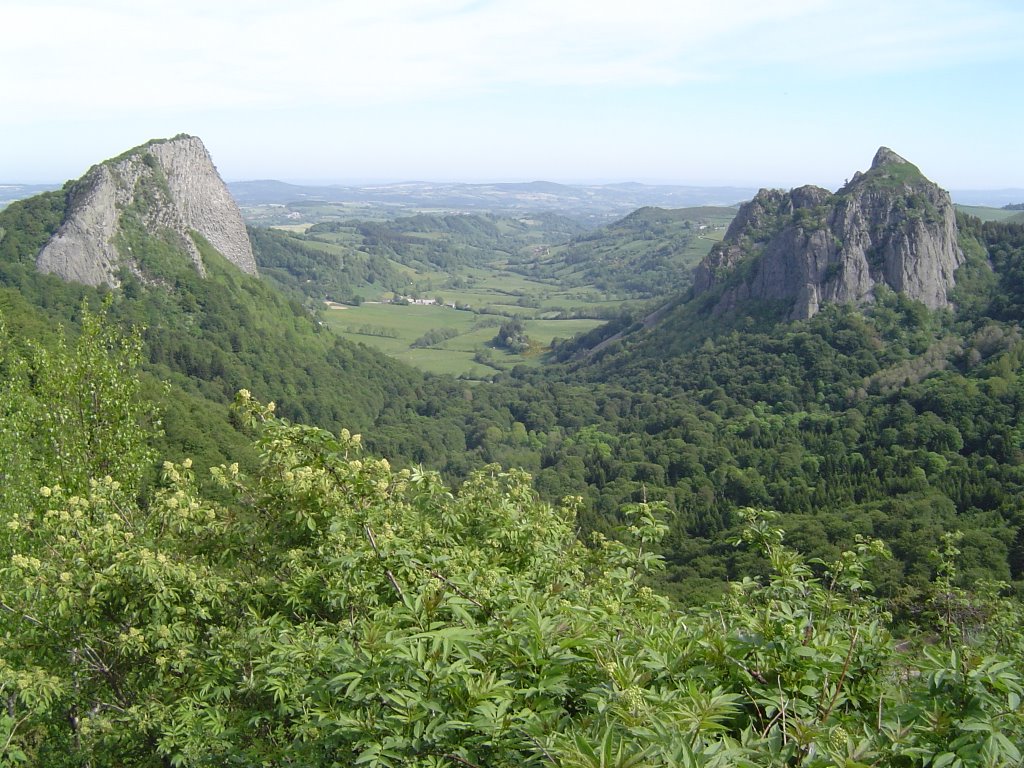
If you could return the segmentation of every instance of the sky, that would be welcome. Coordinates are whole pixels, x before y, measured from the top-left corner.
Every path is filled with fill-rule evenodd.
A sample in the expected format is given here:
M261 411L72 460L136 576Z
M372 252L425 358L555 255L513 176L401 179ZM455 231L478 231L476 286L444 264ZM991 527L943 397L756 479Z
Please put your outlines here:
M1019 0L334 0L4 0L0 5L0 182L45 183L77 178L93 164L151 139L187 133L201 137L225 180L274 179L297 182L490 181L623 182L790 187L812 182L834 190L857 170L866 170L878 146L889 146L947 189L1024 188L1024 3Z

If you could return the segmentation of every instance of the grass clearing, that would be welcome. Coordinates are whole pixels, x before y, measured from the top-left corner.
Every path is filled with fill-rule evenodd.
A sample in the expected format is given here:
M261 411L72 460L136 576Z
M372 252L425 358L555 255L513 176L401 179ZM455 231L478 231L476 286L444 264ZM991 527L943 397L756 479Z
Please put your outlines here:
M270 228L299 234L303 234L313 225L309 223L300 223L296 224L277 224Z
M955 207L957 210L985 221L993 221L1000 222L1009 220L1019 216L1023 212L1019 211L983 206L975 206L961 205L957 204Z
M487 378L497 370L510 368L518 364L538 365L543 361L543 353L554 338L567 338L592 329L603 321L587 319L528 319L524 321L529 337L541 347L541 354L515 355L493 347L492 342L505 318L499 315L482 314L435 305L401 305L378 303L365 303L356 307L337 308L327 306L323 311L324 320L333 331L346 339L371 346L396 359L429 372L478 379ZM437 329L454 329L459 334L428 348L413 348L409 346L429 331Z

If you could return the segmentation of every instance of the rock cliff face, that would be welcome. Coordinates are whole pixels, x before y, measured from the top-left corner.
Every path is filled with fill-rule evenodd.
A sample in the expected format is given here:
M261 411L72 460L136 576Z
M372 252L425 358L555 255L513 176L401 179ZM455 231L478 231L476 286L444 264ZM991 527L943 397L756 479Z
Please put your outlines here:
M85 284L117 286L121 268L142 273L134 255L123 245L122 233L127 221L143 228L147 235L175 246L192 261L199 273L204 274L203 263L191 233L198 233L231 262L250 275L258 273L243 219L200 139L182 135L172 139L153 141L94 167L71 188L64 222L36 258L37 269Z
M714 312L727 312L749 300L772 300L791 303L790 319L805 319L815 315L825 302L871 302L876 286L884 285L934 308L947 306L956 271L964 257L958 245L954 209L948 193L924 177L916 167L885 147L879 149L869 171L859 174L835 193L809 185L787 192L765 189L741 208L721 244L717 245L694 271L694 291L697 296L724 285Z

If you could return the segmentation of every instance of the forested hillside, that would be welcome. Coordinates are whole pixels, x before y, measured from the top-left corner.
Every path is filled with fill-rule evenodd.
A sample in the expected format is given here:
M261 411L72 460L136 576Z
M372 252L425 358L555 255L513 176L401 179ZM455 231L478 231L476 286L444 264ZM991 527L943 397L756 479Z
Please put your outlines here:
M707 206L681 209L642 208L614 223L590 233L581 234L556 247L543 249L539 257L517 260L512 269L526 275L553 280L564 286L594 285L600 290L623 296L654 298L681 292L690 286L691 270L707 252L711 242L718 240L736 211L732 208Z
M362 289L373 286L378 289L400 293L407 289L408 277L399 272L389 260L372 256L355 248L333 247L278 230L248 227L248 231L262 275L275 283L278 287L315 300L327 300L354 304L362 301Z
M257 278L238 272L201 239L197 241L208 275L200 276L186 257L138 231L130 243L145 271L139 275L126 273L120 290L92 289L35 272L34 256L59 224L64 200L60 192L13 203L0 214L0 252L4 297L4 320L21 344L35 335L18 331L40 328L43 339L52 338L55 322L77 328L82 301L96 308L104 295L110 299L109 316L124 327L139 329L144 343L144 369L152 378L151 388L162 409L167 448L176 456L192 456L204 467L226 458L228 447L239 448L239 435L230 423L225 406L239 389L248 388L262 398L275 399L283 416L295 420L316 423L336 431L344 427L367 430L393 402L413 400L423 378L413 370L394 364L371 350L339 340L323 328L297 297L289 298Z
M624 503L663 499L673 511L666 553L675 594L684 600L698 599L713 583L742 573L725 541L733 532L743 505L763 506L783 512L792 534L817 555L831 556L857 533L885 538L899 555L878 584L909 607L935 568L929 554L945 531L962 530L965 564L974 575L1020 582L1024 554L1020 514L1020 332L1015 316L1020 229L960 221L969 262L962 270L956 312L933 312L890 291L862 309L834 305L810 321L793 323L772 319L772 305L750 305L746 311L710 324L700 303L683 303L650 331L641 331L559 370L520 371L491 387L472 389L453 385L438 403L418 403L415 412L455 421L468 450L441 456L395 423L377 436L381 450L415 455L457 477L484 460L528 468L546 498L583 493L585 527L604 528ZM990 253L994 272L983 259Z
M88 288L37 272L34 258L65 217L68 189L13 203L0 213L0 472L0 686L8 705L0 717L0 764L496 766L818 765L1017 766L1024 732L1020 670L1024 576L1024 377L1024 226L958 217L956 282L950 305L933 309L878 284L868 303L825 303L810 320L789 320L790 306L754 296L723 313L715 291L694 297L648 285L655 301L589 338L558 345L563 363L517 367L485 383L422 374L333 335L304 301L321 288L346 296L426 265L462 267L486 256L512 230L507 253L527 269L537 226L489 217L416 218L396 225L344 222L303 237L253 231L254 256L269 278L245 275L194 233L202 271L169 240L129 215L115 244L133 256L113 287ZM563 253L601 254L624 276L630 232L674 238L683 215L643 210L590 241L576 237ZM535 250L537 270L552 254Z
M553 290L585 288L624 299L652 299L688 288L691 271L723 233L736 210L725 206L675 209L644 208L606 226L597 227L548 212L516 217L476 214L405 216L385 221L352 219L317 223L300 233L250 227L250 235L265 275L315 298L355 303L388 290L399 293L423 291L415 276L416 272L446 273L446 283L434 287L450 291L465 287L470 267L492 267L518 274Z
M739 543L766 563L764 580L745 578L705 608L678 612L644 583L663 563L651 550L666 534L661 504L627 506L615 539L576 535L575 499L555 509L537 500L525 474L492 466L471 474L455 489L421 469L399 469L361 452L361 436L287 424L243 389L234 413L252 433L261 463L250 473L231 462L213 470L216 499L198 485L191 460L164 463L155 487L140 490L150 463L151 412L133 372L140 346L87 312L80 340L43 355L0 344L4 372L0 456L19 473L1 492L0 678L7 704L0 717L0 761L5 765L179 765L557 766L908 765L1009 766L1019 764L1024 727L1021 675L1015 665L1024 649L1024 613L989 583L959 587L957 536L943 537L913 627L893 624L888 601L874 596L867 575L887 554L883 542L862 540L832 561L811 560L785 545L774 516L747 509Z
M566 366L517 371L484 388L414 373L358 346L337 341L294 299L286 300L263 282L237 273L206 248L209 277L202 278L186 264L150 258L165 284L130 279L112 295L111 318L142 330L145 366L164 414L165 450L208 467L244 448L222 405L243 387L278 404L278 413L296 421L365 432L372 450L397 460L423 463L454 480L489 462L528 470L545 499L579 494L586 500L579 516L585 530L611 530L624 504L663 500L672 514L664 550L669 567L660 578L679 601L696 601L742 571L725 539L734 534L740 508L752 505L781 511L791 532L813 555L832 556L858 534L883 537L899 556L877 579L879 587L908 607L935 570L928 555L945 531L963 530L966 571L975 576L1019 582L1024 574L1024 543L1020 515L1020 311L1021 227L960 218L961 237L969 260L958 278L957 311L932 312L891 292L863 309L835 305L808 322L774 321L770 301L709 323L701 301L681 302L648 331L634 321L633 333L593 354L566 346ZM72 324L87 290L34 273L30 258L60 218L61 192L13 204L2 213L7 326L46 336L54 318ZM261 267L274 262L265 249L280 236L257 232L253 240ZM456 216L448 226L482 227L471 219ZM167 394L154 385L157 378L172 386Z
M549 213L516 218L496 216L492 214L420 215L401 217L386 222L354 220L320 223L312 226L305 232L310 239L353 244L361 250L411 266L418 264L431 265L449 270L458 266L486 263L512 257L528 246L551 241L562 242L583 231L584 227L575 220Z

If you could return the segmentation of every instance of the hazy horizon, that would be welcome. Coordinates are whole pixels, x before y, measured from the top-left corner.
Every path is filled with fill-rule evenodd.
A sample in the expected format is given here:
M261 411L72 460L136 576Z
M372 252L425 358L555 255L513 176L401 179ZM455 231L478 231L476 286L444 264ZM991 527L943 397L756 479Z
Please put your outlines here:
M226 179L227 184L262 182L282 183L299 187L335 187L342 188L379 187L420 184L437 184L498 185L509 184L552 183L569 187L603 187L635 183L653 187L685 187L715 189L731 189L753 193L762 188L791 189L791 186L777 185L725 184L691 184L670 181L598 180L577 180L559 181L548 179L480 179L474 180L448 179L343 179L338 181L327 179L290 179L248 178ZM1024 186L1014 187L949 189L953 202L961 205L998 207L1024 202ZM58 187L68 180L28 182L0 178L0 190L12 186L41 187ZM735 200L736 205L749 198L745 197ZM10 198L6 202L24 196L18 195Z
M843 178L832 181L803 181L783 182L744 180L723 180L712 178L701 180L677 178L623 177L592 177L588 178L545 176L495 176L461 177L452 176L422 177L407 175L368 177L307 177L286 175L282 176L227 176L211 151L214 162L226 183L235 183L259 181L273 181L299 186L364 186L410 184L522 184L538 182L558 184L568 186L607 186L636 183L653 186L709 187L754 189L769 188L786 189L813 184L832 190L839 188L857 171L866 171L870 166L870 159L848 172ZM68 181L80 178L94 165L153 139L171 137L149 136L104 157L96 157L84 164L79 172L59 178L41 176L0 178L0 185L59 186ZM967 192L999 192L1024 190L1024 176L1016 184L963 186L957 187L943 183L919 163L915 163L925 175L947 190Z

